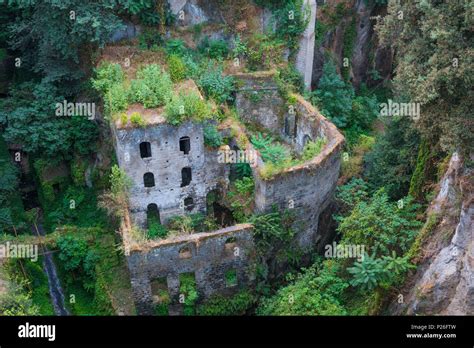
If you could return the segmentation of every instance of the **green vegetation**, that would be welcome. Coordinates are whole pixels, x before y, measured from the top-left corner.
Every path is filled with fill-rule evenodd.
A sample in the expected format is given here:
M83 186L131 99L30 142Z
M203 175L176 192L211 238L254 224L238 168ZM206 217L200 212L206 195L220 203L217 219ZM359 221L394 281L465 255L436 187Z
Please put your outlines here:
M96 124L85 117L55 117L56 104L65 100L60 91L53 85L43 81L37 84L33 82L26 82L13 86L9 93L10 97L2 99L0 103L0 123L4 128L3 137L7 143L19 143L23 145L23 150L30 154L40 154L45 157L59 159L71 159L74 154L87 155L95 149L98 136L98 130Z
M413 123L405 117L399 117L388 121L386 127L385 132L377 137L372 151L367 154L365 158L366 165L365 174L370 185L375 190L384 187L386 192L391 199L397 200L408 194L412 174L415 168L419 143L419 137L418 133L413 127Z
M339 276L341 269L341 265L331 260L327 260L319 266L315 265L305 271L296 277L290 285L280 288L274 296L262 300L259 305L256 312L260 315L347 315L347 310L341 300L342 293L349 286L348 282Z
M196 306L196 314L202 316L226 316L245 315L248 309L253 306L256 300L255 296L253 295L251 291L242 291L230 297L218 296L212 297L203 303Z
M208 216L207 217L201 213L192 213L194 214L180 215L170 218L166 227L170 234L190 234L198 232L205 232L214 230L219 228L217 224L212 217Z
M255 183L252 177L243 177L232 182L231 186L224 199L227 205L231 208L234 219L239 223L247 221L249 217L253 211L254 191L254 187Z
M158 49L164 42L163 38L160 32L154 28L145 28L142 33L138 36L138 47L142 50L152 50L154 51Z
M416 268L410 264L407 257L397 258L394 252L393 256L384 256L381 258L376 259L366 254L361 262L354 262L354 266L347 269L347 270L353 277L350 282L352 286L359 287L363 291L370 291L380 287L387 289L397 281L399 276L411 268Z
M322 150L327 141L323 138L319 138L315 141L309 141L305 146L301 155L292 155L286 146L276 141L270 136L263 136L260 132L255 136L251 136L251 141L253 145L260 153L262 159L265 163L264 167L260 170L260 174L264 179L272 177L286 168L302 164L316 157Z
M165 106L165 116L169 124L174 125L178 125L189 119L199 122L201 122L212 118L212 110L210 104L202 99L196 92L187 92L185 93L181 93L172 97L170 102Z
M397 100L421 103L420 118L416 126L432 150L439 144L442 150L451 152L456 150L466 155L474 149L474 134L472 120L472 110L474 106L472 75L474 68L472 50L473 45L472 28L472 16L465 14L473 12L470 2L431 2L427 3L405 2L389 6L387 16L375 27L382 43L398 50L393 84ZM410 21L397 19L401 10L404 17L414 19ZM433 28L438 28L433 33Z
M131 82L129 98L130 102L135 103L141 103L146 108L152 108L165 105L171 96L172 84L170 76L165 72L163 72L161 67L156 64L150 64L138 70L136 79Z
M38 306L39 314L44 315L54 315L54 309L52 304L50 295L49 290L48 280L46 275L43 270L43 257L39 256L36 262L30 260L20 261L17 262L23 262L25 271L27 275L29 286L25 286L25 288L31 287L31 299L34 305ZM20 268L23 267L17 264L18 265L14 266Z
M19 179L19 171L12 162L5 143L0 136L0 230L10 233L15 233L14 229L21 229L25 228L24 213L23 205L18 191Z
M140 113L136 112L133 112L130 116L130 120L131 124L137 127L144 127L146 126L146 122Z
M222 40L210 40L207 35L198 45L198 51L212 59L224 59L228 56L229 50L226 41Z
M181 57L177 55L170 55L167 60L168 68L169 73L172 81L175 83L185 79L186 75L186 67Z
M391 203L386 193L382 189L374 193L375 194L367 201L362 200L357 201L350 214L345 217L340 219L338 230L343 237L343 243L365 245L369 249L371 254L382 255L387 255L394 251L401 255L407 252L422 224L416 220L416 213L419 205L413 203L411 199L407 198L403 200L403 207L399 208L397 203ZM359 197L365 197L365 195L358 193Z
M268 70L275 67L278 64L282 62L285 42L267 35L264 35L256 32L252 37L250 37L247 43L247 52L245 56L246 60L246 67L251 71L264 70Z
M204 92L208 97L212 98L219 103L231 102L233 100L232 93L234 90L234 78L231 76L224 76L221 67L210 64L204 72L202 72L197 82Z
M184 315L195 315L195 310L194 306L198 298L198 294L196 288L196 282L193 274L188 274L184 273L179 275L180 285L179 291L180 293L180 302L183 303L183 309Z
M354 47L354 43L357 35L356 26L356 18L354 15L349 25L345 28L344 32L343 41L343 60L347 59L348 64L342 66L344 80L347 81L349 80L349 75L351 64L353 51Z
M209 147L216 148L222 145L223 141L222 137L218 131L216 126L212 124L206 124L203 129L204 137L204 144Z
M356 95L353 87L348 83L342 80L339 76L336 71L335 65L329 61L324 65L323 74L319 82L318 89L312 92L310 96L311 102L318 107L323 115L331 120L338 127L342 129L350 146L356 143L360 134L366 134L370 129L372 123L377 117L379 112L377 99L373 96Z
M322 138L319 138L315 141L309 141L305 146L303 150L302 159L303 161L307 161L312 159L318 155L322 150L325 144L326 144L326 140Z
M17 316L36 315L41 314L40 308L36 305L32 299L31 291L27 289L26 280L16 275L16 269L10 270L11 266L9 267L2 265L2 269L0 269L2 278L7 280L5 291L0 294L0 316Z
M110 189L102 194L99 198L98 206L106 211L108 215L114 218L120 218L124 216L128 207L128 191L132 184L131 179L126 174L123 169L121 169L116 165L114 165L111 170L110 179Z

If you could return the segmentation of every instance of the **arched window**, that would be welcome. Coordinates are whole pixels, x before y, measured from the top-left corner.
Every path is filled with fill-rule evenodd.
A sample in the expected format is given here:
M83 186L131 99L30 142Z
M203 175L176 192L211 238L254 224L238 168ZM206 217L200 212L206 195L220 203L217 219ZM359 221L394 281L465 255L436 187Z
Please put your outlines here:
M139 146L140 148L140 152L141 158L147 158L152 156L151 151L151 146L149 142L141 142Z
M194 207L194 202L192 197L188 197L184 199L184 208L188 211L192 211Z
M192 179L191 169L190 167L186 167L181 170L182 181L181 186L182 187L189 185Z
M183 136L185 137L181 137L179 141L180 149L180 151L184 152L184 154L188 154L190 150L190 138L187 136Z
M153 203L152 203L147 206L147 223L149 228L150 226L150 224L154 222L161 223L159 210L157 204Z
M147 187L153 187L155 186L155 182L153 173L149 172L148 172L144 174L144 186Z

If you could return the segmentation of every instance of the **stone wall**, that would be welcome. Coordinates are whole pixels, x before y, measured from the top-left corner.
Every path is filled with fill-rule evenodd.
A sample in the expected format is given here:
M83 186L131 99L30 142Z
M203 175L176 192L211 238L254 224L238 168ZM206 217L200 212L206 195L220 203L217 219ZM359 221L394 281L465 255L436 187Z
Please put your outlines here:
M238 80L238 84L235 101L237 109L241 118L246 122L251 122L271 132L281 133L284 126L283 115L285 111L285 103L282 99L279 94L277 85L273 79L275 72L270 71L265 72L247 73L237 74L233 76Z
M195 273L196 287L200 300L204 300L215 294L231 295L243 288L253 287L255 279L255 250L253 238L253 227L248 224L241 224L212 232L195 234L154 242L149 242L139 247L132 247L127 258L130 273L133 292L138 314L146 315L153 314L154 302L151 285L152 280L165 278L171 302L169 308L172 314L180 314L180 284L179 275L185 273ZM237 276L237 284L232 286L226 283L226 271L235 271Z
M170 217L187 213L204 212L206 208L206 195L221 183L225 184L228 177L228 167L217 162L217 152L206 148L204 144L202 124L187 122L178 127L162 123L151 125L144 128L126 128L114 129L116 153L119 165L134 182L130 192L130 209L133 222L138 225L143 227L146 223L147 206L153 203L158 205L161 221L164 224ZM188 186L181 187L181 170L186 167L191 167L192 179ZM151 158L140 158L140 142L149 142L151 146ZM180 138L186 136L190 137L190 149L189 154L184 154L179 145ZM144 187L144 174L148 172L154 174L155 187ZM189 211L184 208L184 199L189 197L193 199L194 208Z
M263 164L259 159L255 174L255 202L258 212L269 212L275 204L280 210L295 209L296 214L295 229L298 233L296 242L299 247L306 250L314 249L319 241L324 239L318 233L318 222L320 213L324 210L331 201L335 190L340 168L340 152L344 139L335 126L319 113L313 106L298 95L291 95L292 99L297 101L287 104L281 97L275 84L273 72L260 72L256 73L234 75L238 80L239 87L236 94L236 104L238 113L244 121L252 122L279 136L292 146L296 152L301 153L306 143L321 138L326 139L326 144L320 154L313 159L301 165L288 168L270 179L263 179L258 174L258 170ZM254 91L259 98L253 96Z
M291 104L281 98L276 82L274 81L275 71L265 71L263 72L234 74L233 76L238 80L238 86L236 94L236 107L243 121L253 123L262 128L262 132L273 134L283 139L294 148L296 152L301 153L305 144L309 141L314 141L318 137L324 135L320 126L320 118L316 116L315 111L309 111L306 106L299 101L295 103ZM293 99L299 100L297 95L292 95Z

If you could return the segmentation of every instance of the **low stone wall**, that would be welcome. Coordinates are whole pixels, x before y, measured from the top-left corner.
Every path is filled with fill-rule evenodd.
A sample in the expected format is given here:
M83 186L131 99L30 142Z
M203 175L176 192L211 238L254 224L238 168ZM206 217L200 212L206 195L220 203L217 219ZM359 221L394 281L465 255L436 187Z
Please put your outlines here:
M153 241L130 247L127 258L131 278L132 288L138 314L145 315L153 315L154 305L151 282L156 279L165 278L171 302L170 307L171 313L180 314L180 284L179 275L183 273L195 273L196 287L200 300L204 300L215 294L229 295L243 288L253 287L255 279L255 250L253 238L253 226L248 224L241 224L208 233L199 233L155 242ZM233 286L228 286L225 275L227 271L236 271L237 284Z

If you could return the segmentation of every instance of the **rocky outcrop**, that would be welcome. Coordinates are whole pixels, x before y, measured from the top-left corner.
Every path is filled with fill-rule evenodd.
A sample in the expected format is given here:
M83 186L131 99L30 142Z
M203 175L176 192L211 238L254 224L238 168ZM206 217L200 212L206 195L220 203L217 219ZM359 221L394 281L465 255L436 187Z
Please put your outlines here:
M437 222L421 244L417 273L410 278L405 286L403 304L394 304L391 309L392 314L425 315L474 315L474 207L473 172L465 167L460 157L455 153L452 157L447 171L440 183L440 191L428 210L428 222L433 215L437 217Z

